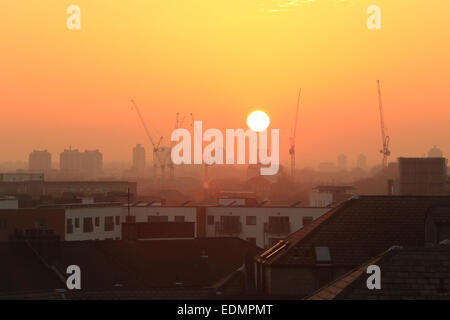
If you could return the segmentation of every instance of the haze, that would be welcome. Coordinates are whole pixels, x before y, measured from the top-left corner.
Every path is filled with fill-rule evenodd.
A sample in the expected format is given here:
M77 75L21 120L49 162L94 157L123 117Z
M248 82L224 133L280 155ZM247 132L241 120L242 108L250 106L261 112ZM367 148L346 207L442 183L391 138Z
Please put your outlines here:
M44 1L27 1L3 0L0 9L1 48L0 53L0 161L25 160L32 149L48 149L56 161L64 148L101 149L105 161L130 160L132 147L137 143L150 146L129 101L131 97L136 100L153 134L168 137L174 126L176 112L188 115L192 112L208 128L246 128L246 117L254 109L264 110L271 118L270 128L280 128L281 160L287 162L298 88L303 88L297 140L297 166L302 167L324 161L334 161L338 153L345 153L352 165L359 153L367 154L369 163L379 163L381 142L376 87L376 80L381 79L386 124L391 140L392 158L399 156L421 156L433 145L438 145L447 156L450 152L449 127L450 44L449 2L440 0L416 1L339 1L335 0L297 1L246 1L146 1L131 0L125 3L104 0ZM66 28L66 8L70 3L81 6L82 28L71 31ZM382 9L382 30L368 30L366 8L375 2Z

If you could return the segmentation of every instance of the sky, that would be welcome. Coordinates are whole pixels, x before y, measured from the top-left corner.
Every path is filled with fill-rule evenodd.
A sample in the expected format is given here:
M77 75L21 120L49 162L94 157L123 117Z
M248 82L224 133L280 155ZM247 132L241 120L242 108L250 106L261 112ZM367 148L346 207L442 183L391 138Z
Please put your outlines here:
M438 0L289 0L285 1L265 0L130 0L126 1L94 0L2 0L0 6L0 161L25 161L32 149L47 149L53 154L53 161L58 161L59 154L64 148L101 149L105 161L130 161L132 147L138 142L149 148L149 143L129 99L135 99L153 135L168 137L173 129L177 112L203 121L203 128L246 128L246 117L254 109L264 110L271 118L270 128L280 129L280 156L282 161L288 161L289 138L292 133L298 89L302 90L296 146L297 167L316 166L318 162L335 161L339 153L347 154L350 166L354 166L359 153L366 154L370 164L379 163L381 142L376 83L377 78L381 81L386 128L391 138L392 160L400 156L423 156L434 144L450 155L450 99L448 94L450 82L450 23L448 19L450 1ZM70 30L66 28L67 8L72 3L81 8L81 30ZM368 5L377 4L381 10L381 30L369 30L366 25Z

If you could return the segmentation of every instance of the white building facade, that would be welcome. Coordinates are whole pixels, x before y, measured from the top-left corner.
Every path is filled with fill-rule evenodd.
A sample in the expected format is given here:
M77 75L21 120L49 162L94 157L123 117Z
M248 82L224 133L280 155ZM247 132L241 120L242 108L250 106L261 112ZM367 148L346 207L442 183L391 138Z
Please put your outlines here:
M262 248L268 248L291 233L295 232L327 212L330 208L294 207L269 207L226 207L216 206L206 208L206 237L221 237L232 236L241 238L250 242Z

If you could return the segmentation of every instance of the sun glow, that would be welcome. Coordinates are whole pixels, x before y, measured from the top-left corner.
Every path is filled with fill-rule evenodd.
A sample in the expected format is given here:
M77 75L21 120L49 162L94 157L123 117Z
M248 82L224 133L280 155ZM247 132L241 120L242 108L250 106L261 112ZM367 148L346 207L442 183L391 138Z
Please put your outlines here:
M265 112L257 110L259 111L255 111L251 112L247 118L247 124L250 129L254 131L259 132L266 130L270 123L270 118Z

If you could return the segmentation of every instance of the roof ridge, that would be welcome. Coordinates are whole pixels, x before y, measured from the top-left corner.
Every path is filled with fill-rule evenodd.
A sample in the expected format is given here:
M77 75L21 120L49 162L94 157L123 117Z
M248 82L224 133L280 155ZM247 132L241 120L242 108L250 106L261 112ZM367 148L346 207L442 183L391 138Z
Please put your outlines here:
M386 261L394 256L399 250L403 250L403 248L399 249L395 249L391 247L372 258L360 265L356 267L339 277L334 280L328 284L320 288L310 295L303 299L307 300L311 300L322 299L319 295L321 292L330 288L344 279L353 275L355 275L354 279L350 282L349 282L344 286L340 288L340 291L334 292L334 296L328 300L334 299L344 294L360 281L365 272L368 266L375 264L379 266Z

